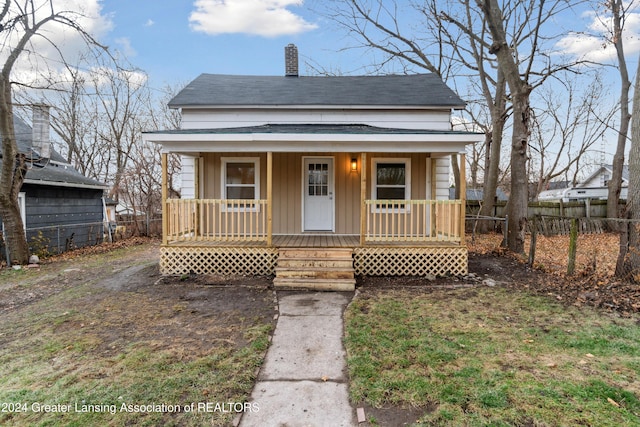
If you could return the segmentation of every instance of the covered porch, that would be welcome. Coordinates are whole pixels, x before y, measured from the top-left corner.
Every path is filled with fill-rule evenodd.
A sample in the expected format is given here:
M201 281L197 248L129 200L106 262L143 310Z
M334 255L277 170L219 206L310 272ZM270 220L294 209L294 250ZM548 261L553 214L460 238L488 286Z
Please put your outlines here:
M332 249L347 249L356 275L458 275L467 273L467 253L464 241L464 197L456 200L440 199L371 199L373 176L366 170L375 162L370 158L376 154L362 153L349 159L357 173L357 188L347 198L354 207L355 214L345 214L357 218L349 225L341 225L339 218L331 230L319 231L295 230L283 233L283 224L274 233L274 203L282 204L282 197L277 194L284 191L280 179L274 191L274 152L268 152L265 157L264 198L242 199L210 199L206 198L178 199L165 198L163 204L163 243L161 251L161 271L165 274L183 274L191 272L209 274L277 275L279 262L284 263L282 254L297 248L317 249L317 258L326 258ZM414 189L413 194L436 194L435 182L432 189ZM457 153L461 165L465 160L465 153ZM320 265L321 261L306 260L308 264ZM459 193L465 195L464 185ZM462 171L461 182L466 182ZM165 153L163 163L167 161Z
M465 165L465 145L478 139L476 134L466 132L389 129L353 125L325 126L271 125L267 127L166 132L148 135L146 139L163 144L163 242L161 250L161 270L163 274L200 273L262 275L278 274L286 254L294 254L289 249L310 248L318 258L331 258L331 249L345 248L356 275L458 275L468 272L464 230L465 207L464 166L461 170L459 200L449 200L449 168L452 156L457 156L458 164ZM191 194L178 199L168 197L167 168L169 152L192 158L193 188ZM307 259L304 263L316 265L322 260Z

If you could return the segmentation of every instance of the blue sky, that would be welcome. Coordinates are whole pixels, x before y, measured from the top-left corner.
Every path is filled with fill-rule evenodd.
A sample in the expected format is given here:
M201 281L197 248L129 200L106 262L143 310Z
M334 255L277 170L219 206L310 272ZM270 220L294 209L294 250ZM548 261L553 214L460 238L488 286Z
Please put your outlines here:
M284 71L284 47L290 43L296 44L299 49L301 74L313 74L304 63L312 63L317 67L347 74L363 74L373 61L374 52L360 49L341 52L339 49L359 43L336 28L335 24L311 10L325 5L325 0L58 0L56 1L85 2L105 24L98 26L101 37L110 47L123 51L132 64L148 74L150 87L161 90L166 86L181 87L202 73L261 75L282 75ZM603 32L603 21L593 12L594 3L581 4L582 10L556 16L553 31L575 31L571 36L563 38L556 46L557 50L574 57L587 57L599 62L613 64L614 53L611 48L603 48L602 38L597 36ZM640 13L629 14L627 23L628 37L625 41L629 69L633 78L640 49ZM613 105L619 97L619 76L614 68L609 68L610 99L604 101ZM615 133L609 132L605 142L598 149L606 151L605 161L609 163L614 151ZM409 7L410 1L397 0L400 6Z
M310 10L323 5L322 0L122 0L84 0L101 8L98 13L109 22L101 38L113 48L122 50L134 65L147 72L153 86L186 83L201 73L279 75L283 73L283 49L289 43L295 43L299 48L301 73L306 74L305 62L343 73L356 73L372 63L372 51L356 50L338 52L345 46L357 43L336 28L335 24ZM564 52L575 55L594 55L594 59L601 61L612 53L602 49L602 40L581 33L564 39L558 47ZM581 14L560 16L557 20L560 26L574 25L573 31L598 33L600 21L590 14L591 6L587 2ZM640 28L640 14L633 14L627 25L630 33L636 36L625 41L630 70L635 71L637 54L640 50L640 39L637 35ZM398 4L408 6L409 2L398 1Z
M336 50L347 43L342 35L336 34L335 29L316 15L312 14L305 5L296 6L294 1L271 1L271 3L285 5L279 12L289 11L307 25L283 24L271 30L263 28L264 35L248 33L254 30L262 12L253 10L258 15L249 26L241 22L222 29L233 33L214 33L216 22L208 23L209 32L195 27L195 23L189 19L197 9L195 0L176 0L160 2L156 0L104 0L102 12L112 20L112 29L107 35L108 43L126 53L132 63L147 72L154 85L173 84L190 81L202 72L228 74L281 75L284 71L284 47L289 43L297 44L299 51L301 72L305 71L304 61L315 62L323 66L350 69L365 60L359 53L339 54ZM250 21L247 12L241 17L229 13L228 20ZM202 20L207 24L205 16Z
M203 72L209 73L259 75L282 75L284 71L284 47L290 43L296 44L299 49L301 74L314 74L313 70L307 68L306 63L312 63L318 68L346 74L365 74L374 61L374 51L360 49L340 52L341 48L359 43L337 28L336 24L312 11L326 5L327 0L55 0L55 4L66 10L81 10L88 17L80 24L112 49L122 51L132 64L147 73L152 88L161 90L167 85L174 87L183 86ZM582 10L558 16L552 24L546 26L545 31L576 31L556 45L557 50L574 57L588 57L596 61L613 63L611 48L603 48L602 38L586 35L602 33L602 16L596 16L592 9L597 1L581 3ZM629 70L634 76L640 49L640 16L637 6L627 21L625 43ZM82 45L58 29L52 29L46 36L60 48L67 59L82 50ZM615 103L619 92L619 76L614 68L609 68L608 82L611 86L609 102ZM58 52L45 53L52 48L44 46L42 50L43 56L55 56ZM397 0L397 4L406 8L412 3L408 0ZM33 67L26 61L24 69L34 73ZM606 151L612 154L614 146L607 143ZM416 19L414 10L407 20Z

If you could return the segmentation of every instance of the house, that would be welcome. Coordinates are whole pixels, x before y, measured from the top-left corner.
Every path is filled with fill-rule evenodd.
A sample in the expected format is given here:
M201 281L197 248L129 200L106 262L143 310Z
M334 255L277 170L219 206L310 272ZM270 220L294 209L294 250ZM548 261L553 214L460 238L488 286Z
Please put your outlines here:
M483 188L467 188L466 191L466 197L465 197L467 201L482 201L484 192ZM496 201L507 201L508 199L507 194L500 188L496 188ZM455 187L450 187L449 192L449 199L455 199Z
M143 139L162 145L163 193L163 239L160 265L162 274L206 273L259 275L275 273L274 286L353 290L355 275L388 275L465 274L467 270L467 251L464 240L465 200L448 200L450 155L460 156L459 164L465 164L465 145L482 140L482 135L452 130L451 111L464 108L466 104L435 75L309 77L298 75L297 48L289 44L285 49L285 76L200 75L172 99L168 106L182 110L181 130L145 132ZM167 154L180 153L187 176L183 182L182 199L167 199Z
M103 193L106 185L82 175L58 153L50 147L49 134L49 115L48 108L44 106L36 106L33 111L33 127L15 115L14 124L18 150L26 156L29 166L19 196L20 208L27 238L32 253L59 253L71 248L87 246L103 241L103 225L105 209L103 202Z
M608 185L613 173L613 165L602 165L583 181L574 187L551 189L543 191L538 195L538 201L561 201L566 202L584 200L606 200L608 197ZM620 199L626 200L628 191L629 170L628 165L624 165L622 175L622 181Z

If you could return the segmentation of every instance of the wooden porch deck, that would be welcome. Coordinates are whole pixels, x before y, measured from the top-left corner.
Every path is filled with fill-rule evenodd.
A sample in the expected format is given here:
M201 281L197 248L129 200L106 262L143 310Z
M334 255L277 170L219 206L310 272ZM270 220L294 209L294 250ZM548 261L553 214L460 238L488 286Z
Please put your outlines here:
M283 235L273 235L272 247L277 248L350 248L354 249L360 246L360 236L356 235L316 234L307 234ZM170 241L167 246L182 247L228 247L251 248L267 248L265 241L242 241L238 240L218 241L198 240L196 241ZM460 243L443 241L434 242L416 241L396 241L392 242L367 242L364 247L389 247L393 248L412 247L429 247L433 248L438 247L461 247Z

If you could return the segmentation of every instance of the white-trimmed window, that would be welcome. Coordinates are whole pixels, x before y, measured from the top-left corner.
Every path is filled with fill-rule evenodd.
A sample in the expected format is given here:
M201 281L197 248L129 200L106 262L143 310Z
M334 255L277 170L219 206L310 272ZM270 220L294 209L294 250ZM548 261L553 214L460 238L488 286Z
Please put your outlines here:
M374 158L372 161L372 198L375 200L409 200L411 197L411 182L410 158ZM404 204L399 203L390 205L377 205L378 209L388 207L400 210L406 209Z
M260 159L257 157L223 157L221 160L221 166L222 178L221 176L222 189L221 193L223 199L232 200L259 200L260 196L260 185L259 181L260 175ZM228 208L238 208L243 209L247 206L236 203L227 205ZM257 204L252 204L249 209L256 209Z

